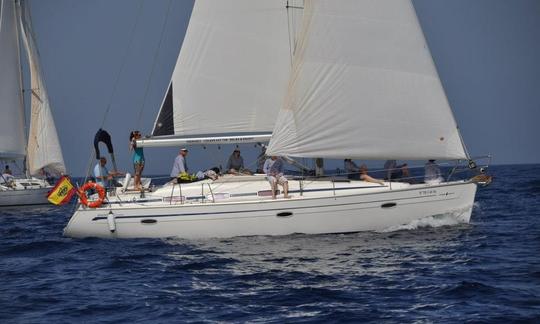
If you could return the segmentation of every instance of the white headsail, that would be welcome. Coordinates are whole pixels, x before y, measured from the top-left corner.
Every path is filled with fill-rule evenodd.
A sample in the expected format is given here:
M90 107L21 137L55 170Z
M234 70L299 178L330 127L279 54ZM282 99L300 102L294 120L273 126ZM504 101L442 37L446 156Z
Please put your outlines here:
M21 11L22 38L28 54L31 77L31 111L30 126L27 153L27 161L30 173L33 175L42 175L42 169L50 173L66 173L63 157L50 107L47 92L42 77L39 61L39 55L33 37L31 22L27 8L23 7Z
M196 0L194 6L188 29L172 78L172 98L166 99L164 105L173 106L173 113L165 113L162 108L161 115L173 117L174 135L182 136L212 134L245 134L271 132L286 89L291 65L286 0L268 1L236 0ZM163 134L159 129L165 122L158 119L154 128L153 134Z
M459 132L413 6L410 0L306 0L302 30L299 35L298 44L285 102L279 114L267 154L309 157L380 159L392 158L403 159L463 159L467 157Z
M22 99L22 92L20 62L19 46L18 41L18 23L14 1L10 0L0 0L0 110L1 114L0 121L0 159L20 159L24 158L26 145L25 140L24 115L24 109Z

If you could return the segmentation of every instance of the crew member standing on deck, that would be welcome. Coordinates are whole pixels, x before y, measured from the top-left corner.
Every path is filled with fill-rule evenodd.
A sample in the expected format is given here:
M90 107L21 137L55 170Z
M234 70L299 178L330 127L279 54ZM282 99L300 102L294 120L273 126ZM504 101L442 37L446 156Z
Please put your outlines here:
M137 147L136 141L142 137L139 131L132 131L130 135L130 150L133 150L133 157L132 159L134 167L134 184L135 190L141 191L143 190L141 182L142 171L144 170L145 161L143 149L142 147Z

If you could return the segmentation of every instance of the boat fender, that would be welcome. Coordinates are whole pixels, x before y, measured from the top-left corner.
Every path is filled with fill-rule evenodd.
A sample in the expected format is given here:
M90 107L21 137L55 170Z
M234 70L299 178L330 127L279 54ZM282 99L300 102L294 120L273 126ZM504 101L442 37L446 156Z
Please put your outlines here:
M94 182L88 182L82 186L79 190L79 197L81 204L91 208L96 208L101 206L104 200L106 195L105 190L102 186ZM94 189L98 194L98 199L93 201L88 202L88 198L86 192L87 191L91 189Z
M107 220L110 232L113 233L116 231L115 217L111 210L107 216Z
M126 191L129 185L131 179L131 175L130 173L126 173L125 177L121 191L124 192Z

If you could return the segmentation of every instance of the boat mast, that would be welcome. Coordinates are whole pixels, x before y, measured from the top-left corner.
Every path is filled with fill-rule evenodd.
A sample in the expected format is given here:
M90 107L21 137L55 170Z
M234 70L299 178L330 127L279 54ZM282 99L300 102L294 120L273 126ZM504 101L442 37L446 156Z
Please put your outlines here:
M25 92L23 78L23 68L21 62L22 59L21 54L20 38L23 32L22 11L21 0L15 0L16 18L18 23L17 36L17 49L19 60L19 71L20 75L19 80L19 84L21 101L22 105L20 107L22 117L23 115L24 127L24 131L25 137L29 130L26 118L25 108L26 106L25 96L24 94ZM27 158L28 152L28 142L25 138L24 142L25 144L25 156L23 160L23 173L29 178L28 169L29 171Z

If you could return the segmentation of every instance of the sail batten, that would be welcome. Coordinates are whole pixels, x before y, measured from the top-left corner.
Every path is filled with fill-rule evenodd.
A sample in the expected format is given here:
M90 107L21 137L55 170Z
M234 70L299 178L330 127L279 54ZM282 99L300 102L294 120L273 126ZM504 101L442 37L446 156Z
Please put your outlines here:
M414 9L410 0L305 0L304 20L285 101L278 116L267 154L309 157L378 159L465 159L466 155L457 127Z

